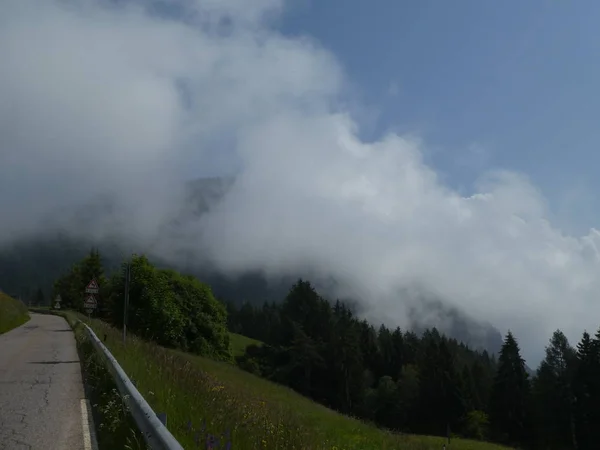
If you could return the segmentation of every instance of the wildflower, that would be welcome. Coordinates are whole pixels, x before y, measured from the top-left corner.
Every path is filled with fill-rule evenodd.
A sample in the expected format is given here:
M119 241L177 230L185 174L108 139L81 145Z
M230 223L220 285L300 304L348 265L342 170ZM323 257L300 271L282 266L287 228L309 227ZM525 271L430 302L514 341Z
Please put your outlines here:
M207 435L206 443L206 447L204 447L208 450L210 449L214 449L218 448L219 444L218 438L217 440L216 437L210 434Z

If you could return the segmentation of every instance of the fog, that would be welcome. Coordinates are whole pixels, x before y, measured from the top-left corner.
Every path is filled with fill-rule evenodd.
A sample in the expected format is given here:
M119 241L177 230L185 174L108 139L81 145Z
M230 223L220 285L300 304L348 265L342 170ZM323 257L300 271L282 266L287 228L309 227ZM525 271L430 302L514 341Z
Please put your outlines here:
M367 318L405 325L409 308L419 310L419 295L399 295L411 291L426 292L480 320L490 322L504 334L509 328L516 334L527 361L538 362L549 336L558 327L575 343L585 328L593 332L600 326L598 232L593 229L585 236L567 236L552 224L545 197L523 174L499 170L483 172L468 198L444 184L434 169L423 162L428 143L417 136L387 134L370 143L360 139L360 119L348 74L331 53L309 38L285 38L272 25L286 5L276 0L171 1L168 9L140 1L64 0L2 0L0 8L0 243L26 237L52 227L66 227L75 233L139 243L154 241L166 223L180 212L184 181L205 176L235 176L235 182L221 202L207 215L182 227L178 236L160 244L167 258L176 258L178 248L193 251L219 269L234 274L250 269L272 275L312 270L340 280L340 295L359 296ZM111 205L110 214L99 214L87 229L74 225L73 210L103 198Z

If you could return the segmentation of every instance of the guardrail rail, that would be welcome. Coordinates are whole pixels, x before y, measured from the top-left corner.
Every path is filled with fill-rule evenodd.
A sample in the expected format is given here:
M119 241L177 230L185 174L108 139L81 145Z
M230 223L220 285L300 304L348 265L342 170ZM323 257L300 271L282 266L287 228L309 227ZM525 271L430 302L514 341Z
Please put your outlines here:
M133 418L142 434L148 446L153 450L182 450L184 449L163 424L123 370L115 358L87 324L80 322L87 330L93 345L103 356L107 364L108 369L112 376L118 389L128 406Z

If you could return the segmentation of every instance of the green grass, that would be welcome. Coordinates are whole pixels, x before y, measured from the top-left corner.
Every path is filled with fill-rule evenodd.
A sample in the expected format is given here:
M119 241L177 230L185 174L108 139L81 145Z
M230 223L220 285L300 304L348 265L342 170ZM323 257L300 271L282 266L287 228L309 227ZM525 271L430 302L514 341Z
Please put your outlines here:
M75 337L79 356L81 363L83 379L86 387L86 395L90 401L96 432L98 450L126 449L131 450L147 450L143 437L126 407L115 383L107 368L104 360L94 347L86 330L80 326L75 326Z
M230 346L233 357L243 355L245 352L247 347L254 344L259 346L263 344L261 341L250 338L239 334L233 333L229 333L230 337Z
M12 298L5 294L0 292L0 334L7 332L27 322L30 318L26 306L20 301Z
M245 372L230 364L163 348L130 336L125 347L119 331L97 320L92 320L92 327L101 340L106 336L106 344L126 372L135 382L139 390L156 412L166 412L170 431L186 449L206 448L208 434L220 438L220 445L211 448L225 449L225 442L231 442L231 448L236 450L255 449L290 449L369 450L373 449L440 450L446 439L436 437L396 434L390 433L363 422L339 414L301 396L291 390ZM459 450L501 450L507 447L472 440L453 439L448 449ZM76 316L87 321L82 315ZM72 318L75 314L67 313Z

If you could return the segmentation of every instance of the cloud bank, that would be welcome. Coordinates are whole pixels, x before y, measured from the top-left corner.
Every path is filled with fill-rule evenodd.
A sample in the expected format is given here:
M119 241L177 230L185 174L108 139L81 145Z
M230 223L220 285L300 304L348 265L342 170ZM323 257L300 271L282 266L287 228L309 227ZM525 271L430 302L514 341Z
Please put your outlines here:
M236 174L231 191L208 216L187 226L183 235L163 247L192 249L228 273L257 268L270 275L309 268L341 279L345 294L359 294L370 318L403 325L410 307L420 307L414 296L398 294L412 290L431 293L477 319L490 321L503 332L510 328L519 338L526 357L537 362L551 332L559 326L574 341L584 329L595 330L600 324L600 306L595 297L600 290L599 231L593 230L586 236L567 236L546 220L549 215L544 197L524 175L500 170L484 173L468 198L445 186L422 157L426 144L411 136L386 135L373 142L361 141L347 77L334 55L309 38L285 38L273 25L286 6L279 0L182 0L167 2L88 0L4 0L0 5L0 241L7 242L53 225L69 227L72 208L105 197L111 205L111 214L101 214L87 232L100 236L135 237L140 242L155 239L160 228L179 211L183 180L205 175Z

